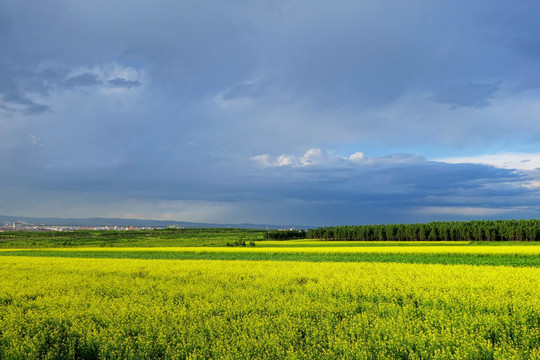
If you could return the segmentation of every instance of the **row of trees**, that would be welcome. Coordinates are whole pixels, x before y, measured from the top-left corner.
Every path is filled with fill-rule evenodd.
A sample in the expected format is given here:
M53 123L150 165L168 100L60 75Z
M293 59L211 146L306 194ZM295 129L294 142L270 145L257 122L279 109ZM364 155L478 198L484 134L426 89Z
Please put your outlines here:
M325 240L334 240L349 241L353 240L370 241L494 241L540 241L540 220L533 219L529 220L496 220L492 221L486 220L463 222L434 222L422 224L395 224L328 227L307 230L306 238Z
M263 237L267 240L283 240L298 239L302 239L306 238L306 231L304 230L300 230L293 229L289 230L279 230L267 231Z

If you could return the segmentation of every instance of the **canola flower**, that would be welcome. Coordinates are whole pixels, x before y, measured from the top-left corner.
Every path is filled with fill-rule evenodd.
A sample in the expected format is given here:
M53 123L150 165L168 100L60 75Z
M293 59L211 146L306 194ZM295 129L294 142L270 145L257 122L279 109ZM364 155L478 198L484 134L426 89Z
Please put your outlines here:
M471 246L467 245L461 246L457 245L427 246L356 246L306 247L280 246L254 247L134 247L130 248L116 247L95 247L61 248L25 249L25 251L58 252L143 252L151 251L158 252L181 252L204 253L324 253L347 254L436 254L507 255L525 255L540 256L540 246L531 245L487 246ZM0 249L0 254L18 251L18 249Z
M540 269L489 266L361 263L329 263L201 260L197 261L114 259L79 259L0 256L0 359L243 359L248 358L283 359L540 359Z

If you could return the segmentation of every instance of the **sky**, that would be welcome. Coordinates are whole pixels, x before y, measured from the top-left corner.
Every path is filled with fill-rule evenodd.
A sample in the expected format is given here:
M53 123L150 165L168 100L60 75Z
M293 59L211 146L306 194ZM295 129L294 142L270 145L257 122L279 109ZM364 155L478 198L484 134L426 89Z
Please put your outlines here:
M532 0L410 0L321 1L113 0L80 1L52 0L44 2L0 0L0 215L41 217L113 217L223 223L296 224L312 226L540 217L540 2Z

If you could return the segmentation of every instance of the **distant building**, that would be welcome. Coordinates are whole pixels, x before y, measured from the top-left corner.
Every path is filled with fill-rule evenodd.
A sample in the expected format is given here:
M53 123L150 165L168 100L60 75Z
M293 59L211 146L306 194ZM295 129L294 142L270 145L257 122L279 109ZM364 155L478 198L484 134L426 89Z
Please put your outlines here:
M22 230L24 230L26 225L25 223L21 222L14 222L13 225L13 229L17 231Z

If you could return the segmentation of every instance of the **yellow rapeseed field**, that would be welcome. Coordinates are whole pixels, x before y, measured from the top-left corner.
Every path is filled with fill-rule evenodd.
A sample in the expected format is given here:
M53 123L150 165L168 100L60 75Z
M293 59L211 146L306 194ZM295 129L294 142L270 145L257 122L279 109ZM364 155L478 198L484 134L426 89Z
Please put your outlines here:
M156 252L182 252L205 253L327 253L350 254L370 253L373 254L470 254L474 255L478 254L489 255L536 255L540 256L540 246L531 245L501 246L472 246L466 245L416 246L343 246L335 245L333 246L304 246L276 246L254 247L136 247L132 248L118 247L91 247L69 248L57 248L35 249L36 251L45 252L49 251L54 252L145 252L149 251ZM12 251L17 249L0 249L0 253ZM33 251L34 249L27 249L27 251Z
M540 359L540 269L523 267L377 263L325 263L257 261L95 259L80 259L0 256L0 358L5 359L243 359L247 358L286 359ZM536 254L534 249L522 246L511 249L519 254ZM332 248L339 251L366 251L366 249ZM368 248L368 251L399 251L395 249ZM221 251L248 251L243 249L217 248ZM497 252L497 246L483 250ZM218 251L199 248L193 251ZM301 251L322 251L316 248Z

